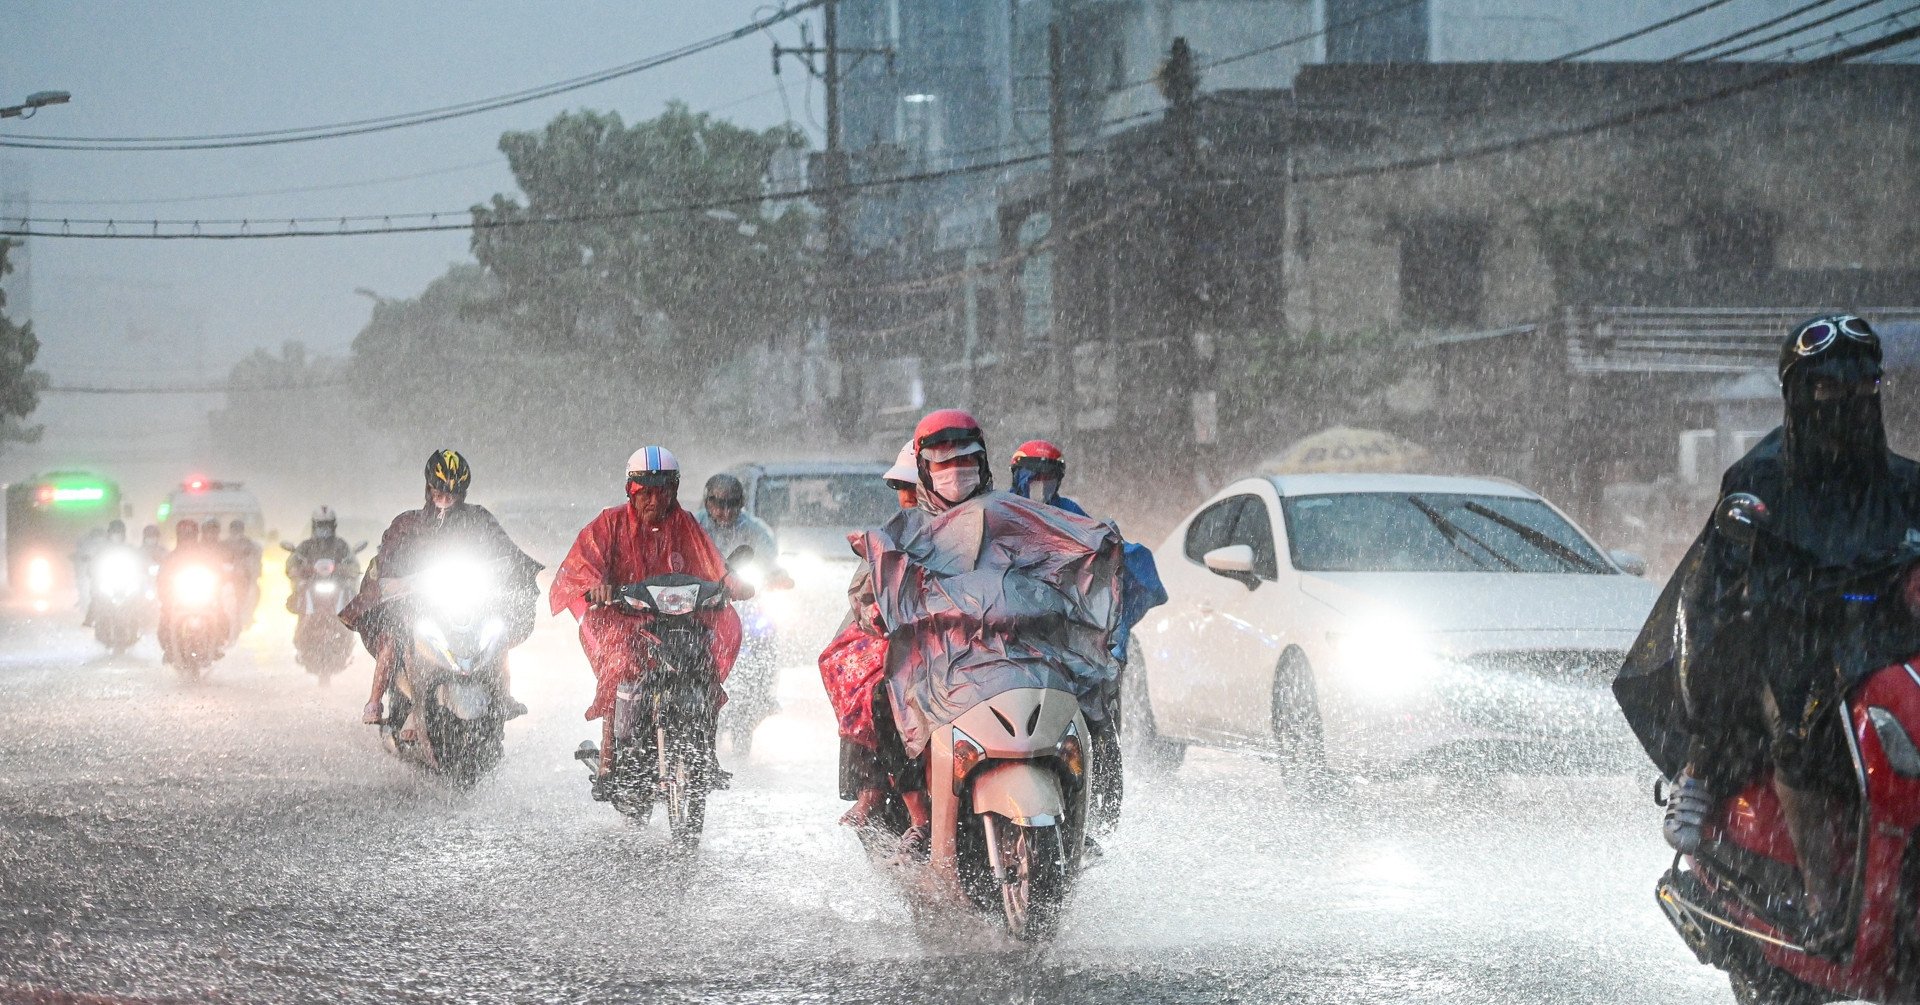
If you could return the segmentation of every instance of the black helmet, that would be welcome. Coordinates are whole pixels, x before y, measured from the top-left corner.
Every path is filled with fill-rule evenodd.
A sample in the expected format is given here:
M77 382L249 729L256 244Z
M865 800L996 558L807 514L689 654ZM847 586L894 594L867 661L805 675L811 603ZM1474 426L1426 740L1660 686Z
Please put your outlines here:
M1879 338L1865 319L1851 313L1833 313L1811 319L1795 327L1782 347L1777 373L1784 385L1790 372L1803 373L1821 369L1823 377L1879 376L1882 360L1882 348Z
M117 540L124 540L126 533L126 526L123 520L117 519L113 519L107 526L107 535Z
M201 534L204 539L218 539L221 532L221 523L217 517L209 517L204 520L201 527Z
M425 466L425 476L428 489L444 491L458 500L464 498L471 482L471 469L465 458L457 451L450 449L440 449L430 455Z
M176 526L176 542L183 545L197 542L199 538L200 526L198 522L190 518L179 520Z

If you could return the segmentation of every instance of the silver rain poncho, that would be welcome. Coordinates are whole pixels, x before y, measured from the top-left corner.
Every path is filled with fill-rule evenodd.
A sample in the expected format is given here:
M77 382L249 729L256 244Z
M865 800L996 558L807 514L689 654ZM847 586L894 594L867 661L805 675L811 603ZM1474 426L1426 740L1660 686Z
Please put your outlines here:
M933 729L992 696L1021 687L1058 687L1075 693L1090 720L1104 718L1103 696L1119 673L1109 645L1121 615L1122 540L1112 526L999 491L964 502L937 516L904 509L883 527L853 536L854 549L864 560L878 614L888 639L886 677L895 721L909 756L919 756Z

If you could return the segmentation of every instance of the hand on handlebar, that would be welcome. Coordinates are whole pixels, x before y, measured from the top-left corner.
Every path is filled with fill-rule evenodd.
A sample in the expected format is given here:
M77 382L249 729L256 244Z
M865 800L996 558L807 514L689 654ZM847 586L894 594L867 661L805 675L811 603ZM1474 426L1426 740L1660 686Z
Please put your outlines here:
M729 573L724 579L722 584L728 598L732 600L745 600L750 599L756 594L753 586L740 577Z
M602 584L590 588L585 596L589 604L596 605L606 605L614 602L617 595L618 587L611 584Z

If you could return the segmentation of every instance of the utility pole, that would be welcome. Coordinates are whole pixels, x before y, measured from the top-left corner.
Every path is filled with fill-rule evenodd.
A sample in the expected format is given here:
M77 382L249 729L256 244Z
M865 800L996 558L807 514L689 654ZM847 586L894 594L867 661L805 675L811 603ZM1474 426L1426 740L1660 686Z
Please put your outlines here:
M1069 256L1071 248L1068 219L1069 182L1068 129L1061 32L1057 20L1048 26L1048 64L1050 157L1049 196L1050 289L1051 319L1050 329L1051 379L1056 407L1056 426L1063 435L1073 429L1077 399L1072 354L1078 339L1067 304L1067 291L1072 280Z
M1213 346L1200 344L1199 323L1203 303L1198 248L1200 233L1200 165L1197 116L1198 72L1186 38L1176 38L1161 74L1161 86L1169 106L1167 116L1172 148L1172 198L1167 202L1170 213L1170 264L1172 293L1166 338L1157 355L1166 363L1171 385L1168 398L1178 413L1169 425L1171 455L1182 459L1181 468L1173 473L1191 477L1199 472L1200 450L1212 447L1217 437L1217 413L1213 375Z
M824 84L825 130L824 147L808 185L819 191L813 200L821 207L825 230L824 309L827 344L840 370L839 395L834 403L835 423L844 437L855 435L863 409L861 367L865 361L864 347L853 346L850 310L853 264L852 240L846 217L849 198L850 169L844 148L841 110L842 56L884 56L892 68L895 52L890 48L842 48L839 43L838 0L828 0L823 7L823 45L816 47L804 36L800 47L773 46L773 72L778 76L783 56L794 55Z

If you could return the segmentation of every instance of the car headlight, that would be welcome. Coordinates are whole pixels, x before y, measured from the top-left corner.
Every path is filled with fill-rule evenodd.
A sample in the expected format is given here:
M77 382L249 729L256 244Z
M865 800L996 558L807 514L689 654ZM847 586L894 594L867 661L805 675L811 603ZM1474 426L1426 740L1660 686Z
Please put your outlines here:
M190 606L209 606L217 599L219 588L219 577L210 569L203 566L193 565L184 567L174 574L172 585L174 602Z
M1387 693L1414 687L1429 679L1447 664L1446 658L1434 652L1431 641L1414 626L1391 618L1356 622L1342 630L1328 633L1328 640L1335 652L1335 670L1353 683L1365 686L1361 689Z
M51 593L53 585L53 569L50 560L43 556L35 556L27 563L26 580L29 591L34 594L43 595Z

